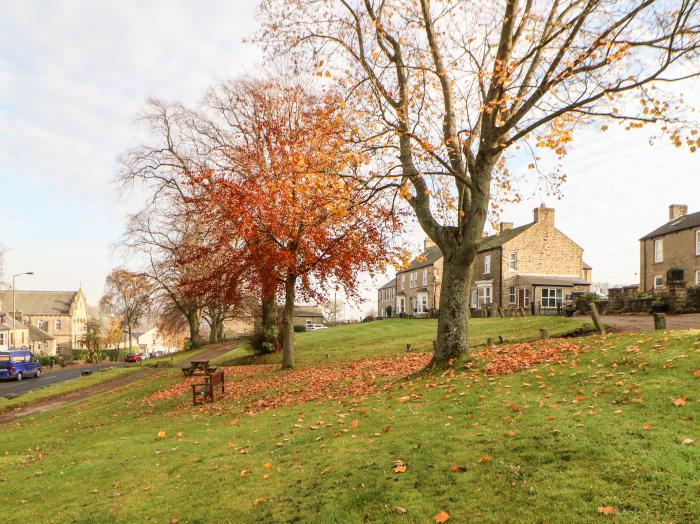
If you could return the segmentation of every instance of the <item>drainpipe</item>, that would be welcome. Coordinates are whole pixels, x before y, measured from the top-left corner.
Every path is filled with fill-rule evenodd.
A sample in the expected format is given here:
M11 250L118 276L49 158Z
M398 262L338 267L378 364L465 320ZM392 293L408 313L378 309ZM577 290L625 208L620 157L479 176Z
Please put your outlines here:
M504 287L503 286L503 251L502 246L498 248L500 253L499 262L499 307L503 310L503 291Z

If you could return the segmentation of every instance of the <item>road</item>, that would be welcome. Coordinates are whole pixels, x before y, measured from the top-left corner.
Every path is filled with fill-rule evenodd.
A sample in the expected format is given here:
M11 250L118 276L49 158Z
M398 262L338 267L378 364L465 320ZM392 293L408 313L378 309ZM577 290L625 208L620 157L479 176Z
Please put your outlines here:
M19 382L15 381L0 381L0 397L11 395L20 395L47 386L61 383L73 379L81 377L82 370L89 369L96 371L102 369L114 367L124 367L124 363L110 363L106 364L95 364L72 368L58 369L51 371L45 370L39 378L26 378Z

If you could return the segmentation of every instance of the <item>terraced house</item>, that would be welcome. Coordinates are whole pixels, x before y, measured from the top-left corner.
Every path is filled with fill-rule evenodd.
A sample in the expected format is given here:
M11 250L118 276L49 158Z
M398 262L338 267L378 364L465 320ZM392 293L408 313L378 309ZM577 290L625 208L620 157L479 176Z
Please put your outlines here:
M640 239L640 291L646 293L666 288L670 281L675 282L682 282L688 286L700 286L700 212L689 214L687 205L669 205L669 221Z
M16 291L16 312L12 312L13 299L11 291L0 291L0 310L4 310L30 328L30 336L34 333L37 342L43 342L41 353L53 354L57 351L67 356L71 356L72 349L81 347L86 332L87 310L87 301L81 288L76 291Z
M498 233L481 239L473 270L469 301L473 314L485 313L493 315L500 306L507 313L514 313L522 308L534 314L557 314L575 292L589 291L593 269L583 261L583 248L555 227L555 210L543 205L534 209L533 222L514 228L512 223L501 222ZM425 317L435 313L439 305L442 265L442 255L438 246L426 238L423 252L411 262L407 268L397 273L394 285L395 301L392 314ZM386 299L389 282L379 290L378 311L388 311Z

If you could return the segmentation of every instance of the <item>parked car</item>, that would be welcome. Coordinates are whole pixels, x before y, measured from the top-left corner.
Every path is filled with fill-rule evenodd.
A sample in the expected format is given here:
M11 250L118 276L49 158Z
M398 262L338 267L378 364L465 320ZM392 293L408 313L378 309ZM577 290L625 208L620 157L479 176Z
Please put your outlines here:
M11 350L0 352L0 379L15 379L19 381L28 376L39 377L42 372L41 365L38 359L28 350Z
M309 324L311 325L307 325L307 331L312 331L322 329L327 329L327 326L325 326L321 324Z
M124 361L127 362L138 362L142 360L142 358L140 354L132 353L128 353L125 357Z
M142 360L145 360L150 358L150 357L149 353L143 353L141 354L140 355Z

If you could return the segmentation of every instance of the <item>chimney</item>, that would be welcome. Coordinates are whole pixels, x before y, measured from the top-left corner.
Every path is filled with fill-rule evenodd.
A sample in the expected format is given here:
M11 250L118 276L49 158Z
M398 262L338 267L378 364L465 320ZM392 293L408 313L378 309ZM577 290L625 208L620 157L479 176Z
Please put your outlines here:
M681 205L675 204L669 206L669 221L682 217L687 215L688 209L688 205Z
M426 251L431 247L435 246L436 244L433 242L434 241L427 236L426 236L424 240L424 251Z
M513 223L511 222L501 222L499 226L499 230L501 234L502 233L513 228Z
M543 203L539 207L534 209L534 223L543 223L554 226L554 214L555 210L552 208L547 208Z

